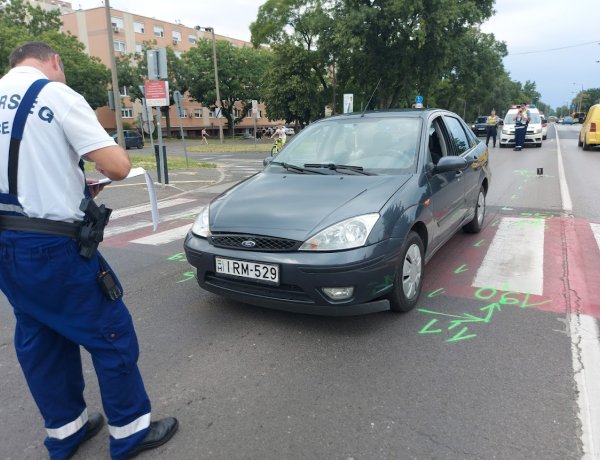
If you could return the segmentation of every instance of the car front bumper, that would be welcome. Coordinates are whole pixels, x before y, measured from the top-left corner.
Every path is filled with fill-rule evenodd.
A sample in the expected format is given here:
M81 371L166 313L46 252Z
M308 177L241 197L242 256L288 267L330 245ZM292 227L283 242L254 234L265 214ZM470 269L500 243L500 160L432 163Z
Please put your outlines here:
M200 287L206 290L241 302L268 308L303 313L331 316L343 316L370 313L389 309L389 301L383 297L392 290L401 240L387 240L371 246L336 252L259 252L220 248L211 245L206 239L198 237L189 232L183 245L188 262L197 269L197 280ZM279 265L280 281L277 285L240 277L218 274L215 270L215 260L216 256L267 264ZM322 292L323 287L345 287L354 286L353 296L347 300L333 301Z

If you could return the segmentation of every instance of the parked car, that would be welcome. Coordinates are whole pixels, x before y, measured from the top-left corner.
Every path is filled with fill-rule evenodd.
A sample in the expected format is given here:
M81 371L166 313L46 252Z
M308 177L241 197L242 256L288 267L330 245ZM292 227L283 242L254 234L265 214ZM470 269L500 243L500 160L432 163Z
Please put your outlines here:
M478 136L486 136L487 134L487 117L485 116L478 116L471 126L472 131Z
M542 147L543 136L542 121L537 108L533 105L529 105L527 109L529 120L526 133L525 142L525 146L532 145L538 147ZM500 136L500 147L503 148L515 144L515 117L520 107L521 106L515 105L508 110L504 118L504 121Z
M202 289L245 303L271 308L314 314L343 315L385 310L407 312L416 305L423 284L424 264L459 230L476 233L483 227L487 194L491 179L487 149L458 115L441 109L412 109L401 111L370 112L329 117L306 126L275 158L267 157L262 171L228 190L202 209L185 239L184 246L187 259L197 270L197 281Z
M126 146L126 149L135 148L142 149L144 146L144 141L143 137L139 132L132 130L124 130L124 138ZM118 134L113 132L112 136L115 140L115 142L118 142Z
M600 104L596 104L591 106L582 124L579 139L578 145L586 151L593 147L600 145Z
M285 127L285 132L287 136L290 136L295 134L295 130L293 128L289 127Z
M571 125L575 122L574 121L573 117L569 116L565 116L563 119L562 124L565 125Z

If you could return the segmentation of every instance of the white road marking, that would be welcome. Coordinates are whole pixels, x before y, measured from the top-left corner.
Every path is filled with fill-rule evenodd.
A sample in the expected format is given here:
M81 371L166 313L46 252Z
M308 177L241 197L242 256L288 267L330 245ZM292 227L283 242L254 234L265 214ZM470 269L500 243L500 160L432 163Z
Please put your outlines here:
M129 223L125 225L118 226L113 222L108 225L104 233L104 237L106 238L148 227L152 227L152 223L151 220L142 220L133 223ZM204 206L201 206L196 208L187 210L177 213L168 215L165 217L161 216L160 222L162 223L177 220L185 220L192 221L197 216L199 212Z
M150 203L146 205L134 206L113 211L111 214L111 220L115 220L124 217L137 214L151 211ZM161 209L179 205L187 203L194 201L193 199L177 198L178 199L168 200L158 202L158 208Z
M543 268L545 219L527 218L512 218L504 217L501 221L483 262L479 268L472 285L476 287L481 287L539 295L543 295Z
M581 460L600 460L600 345L598 328L596 319L587 315L567 314L567 319L569 323L574 377L577 389L577 401L579 409L579 417L582 428L581 440L584 454ZM555 128L559 175L559 181L563 210L568 214L572 213L572 203L564 170L560 145L559 130ZM600 225L590 223L593 233L600 250Z
M137 239L129 241L132 243L148 245L152 245L156 246L173 242L173 241L182 240L190 229L193 224L190 223L184 226L178 227L162 232Z

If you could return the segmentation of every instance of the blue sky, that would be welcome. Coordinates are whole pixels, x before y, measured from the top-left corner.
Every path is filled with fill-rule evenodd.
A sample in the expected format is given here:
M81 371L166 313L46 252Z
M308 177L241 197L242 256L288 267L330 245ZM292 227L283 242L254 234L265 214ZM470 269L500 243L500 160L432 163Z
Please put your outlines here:
M600 26L597 21L600 14L600 0L535 0L531 1L515 0L496 0L495 5L496 14L481 27L484 32L493 33L497 39L506 42L509 54L504 60L504 64L512 79L523 83L528 80L536 82L536 87L542 96L542 101L554 107L569 103L582 88L600 88L600 54ZM265 0L197 0L193 2L156 0L109 0L110 7L172 22L180 21L183 25L191 27L197 25L214 27L216 33L245 40L250 39L249 24L255 20L258 9ZM74 0L73 7L89 8L103 6L102 0Z

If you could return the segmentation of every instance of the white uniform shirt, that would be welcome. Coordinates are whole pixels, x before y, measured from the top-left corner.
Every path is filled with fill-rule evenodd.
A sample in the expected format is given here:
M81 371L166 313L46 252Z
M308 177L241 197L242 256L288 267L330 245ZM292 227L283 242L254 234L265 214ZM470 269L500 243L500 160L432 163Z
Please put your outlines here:
M85 181L83 172L78 165L80 157L94 150L115 144L114 140L101 126L93 110L82 96L61 82L50 82L41 91L26 121L19 152L18 183L18 198L26 214L30 217L45 218L60 221L72 222L83 218L83 212L78 209L84 194ZM20 66L10 70L0 81L0 192L7 193L9 189L8 174L8 159L11 131L18 104L31 84L36 80L47 77L40 71L32 67Z

